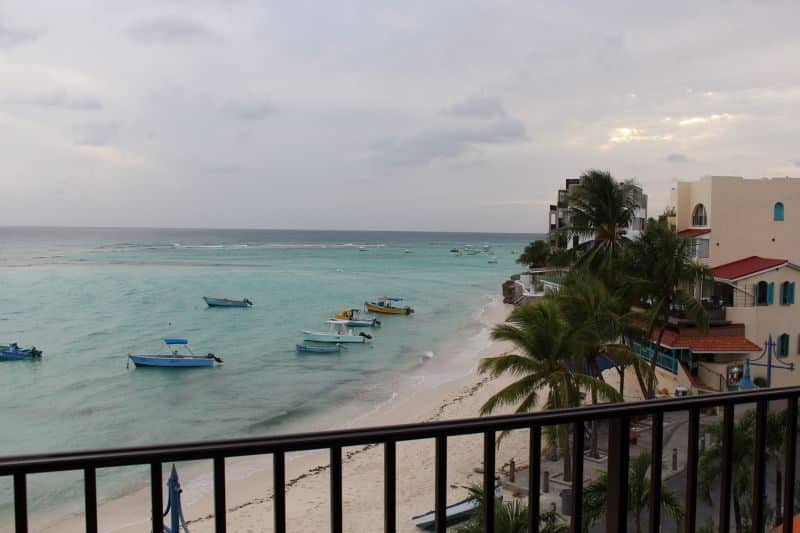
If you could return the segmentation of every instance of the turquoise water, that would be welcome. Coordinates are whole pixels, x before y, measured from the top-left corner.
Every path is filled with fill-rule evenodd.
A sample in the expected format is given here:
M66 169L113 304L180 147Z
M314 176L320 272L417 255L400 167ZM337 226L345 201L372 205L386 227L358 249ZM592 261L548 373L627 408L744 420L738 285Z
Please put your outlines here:
M533 235L289 231L22 229L0 228L0 343L13 341L45 350L41 361L0 362L0 455L256 435L307 428L302 421L334 406L356 401L366 408L390 399L401 375L425 375L426 369L454 339L467 338L480 330L476 314L508 274L519 269L513 260ZM340 308L361 306L364 300L384 294L404 296L417 312L411 317L384 317L371 345L350 347L340 355L300 355L293 350L302 329L326 329L325 318ZM161 337L186 336L197 353L213 352L224 359L224 365L211 369L183 370L126 368L126 353L159 351ZM249 309L206 309L202 295L251 299L256 305ZM479 249L488 242L499 264L488 264L488 253L456 257L448 250L470 244ZM80 488L52 484L34 494L34 505L57 493L64 498Z

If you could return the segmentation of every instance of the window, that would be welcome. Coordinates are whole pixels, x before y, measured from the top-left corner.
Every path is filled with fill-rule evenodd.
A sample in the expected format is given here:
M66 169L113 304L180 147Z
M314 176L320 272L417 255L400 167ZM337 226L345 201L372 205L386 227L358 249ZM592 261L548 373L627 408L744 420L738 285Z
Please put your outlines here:
M694 258L709 258L709 239L693 239L692 242L690 252L690 256Z
M707 215L705 207L701 204L697 204L693 210L692 219L692 226L707 226Z
M788 334L784 333L778 337L777 356L780 357L785 357L789 355L789 347L790 339Z
M789 305L794 304L795 294L795 283L786 281L781 284L780 289L780 303L783 305Z
M784 219L784 206L782 202L777 202L774 206L774 210L773 217L775 221L783 221Z
M755 305L757 306L770 305L774 303L774 282L767 283L766 281L762 281L753 287L755 287Z

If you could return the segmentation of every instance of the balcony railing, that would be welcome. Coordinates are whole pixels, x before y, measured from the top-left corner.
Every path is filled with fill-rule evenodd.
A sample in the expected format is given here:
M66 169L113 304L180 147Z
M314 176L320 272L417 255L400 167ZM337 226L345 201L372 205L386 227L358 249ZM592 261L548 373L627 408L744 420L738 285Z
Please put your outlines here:
M495 438L500 431L529 430L529 533L539 532L542 428L555 425L566 425L572 428L572 435L583 435L586 422L608 420L608 490L605 531L624 532L628 526L628 471L632 421L650 417L652 425L649 531L660 532L664 414L688 410L688 432L683 530L692 533L697 527L699 437L701 411L713 407L722 407L722 460L718 522L719 531L730 531L735 405L755 403L754 458L761 458L753 464L751 523L755 525L753 531L763 531L766 509L765 487L767 415L770 401L786 401L787 414L785 431L782 521L786 531L792 532L795 489L798 401L800 387L792 387L639 402L601 405L533 413L405 425L289 435L36 455L0 457L0 476L13 476L15 532L28 532L27 476L38 473L77 470L84 473L85 529L92 533L97 530L96 469L133 465L150 465L152 532L163 531L162 464L173 461L213 460L215 532L226 532L225 460L232 457L272 454L274 464L274 532L286 532L285 455L290 452L321 449L330 451L330 531L340 533L343 527L342 447L382 443L384 454L384 531L394 533L396 529L397 442L423 439L435 439L435 531L445 533L448 451L448 437L472 434L483 434L483 486L486 494L492 494L495 482ZM584 438L573 439L572 508L570 531L582 532L582 514ZM483 531L494 532L494 500L487 497L483 517Z

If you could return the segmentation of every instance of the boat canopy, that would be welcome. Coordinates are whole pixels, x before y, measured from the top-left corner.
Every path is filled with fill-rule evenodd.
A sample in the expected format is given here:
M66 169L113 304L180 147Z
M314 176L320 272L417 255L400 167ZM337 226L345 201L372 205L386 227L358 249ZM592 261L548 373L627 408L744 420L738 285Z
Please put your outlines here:
M395 297L390 297L386 296L381 298L381 299L387 301L392 301L394 302L403 301L403 298Z
M163 342L167 345L188 345L188 341L187 339L179 338L165 338Z

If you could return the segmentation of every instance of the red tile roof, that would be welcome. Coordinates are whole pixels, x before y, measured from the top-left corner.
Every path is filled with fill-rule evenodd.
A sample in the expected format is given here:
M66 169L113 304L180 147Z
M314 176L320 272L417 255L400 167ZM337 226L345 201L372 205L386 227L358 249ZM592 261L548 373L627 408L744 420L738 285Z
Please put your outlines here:
M785 265L788 261L785 259L778 259L766 258L755 256L751 256L746 258L721 265L713 268L715 277L730 280L734 280L773 268Z
M676 332L668 330L664 332L661 344L666 347L673 348L687 348L696 353L728 353L751 352L761 351L762 348L749 340L743 336L683 336ZM658 331L653 332L653 340L658 341Z
M678 236L684 237L691 238L711 233L711 229L710 228L706 229L685 229L678 232Z

